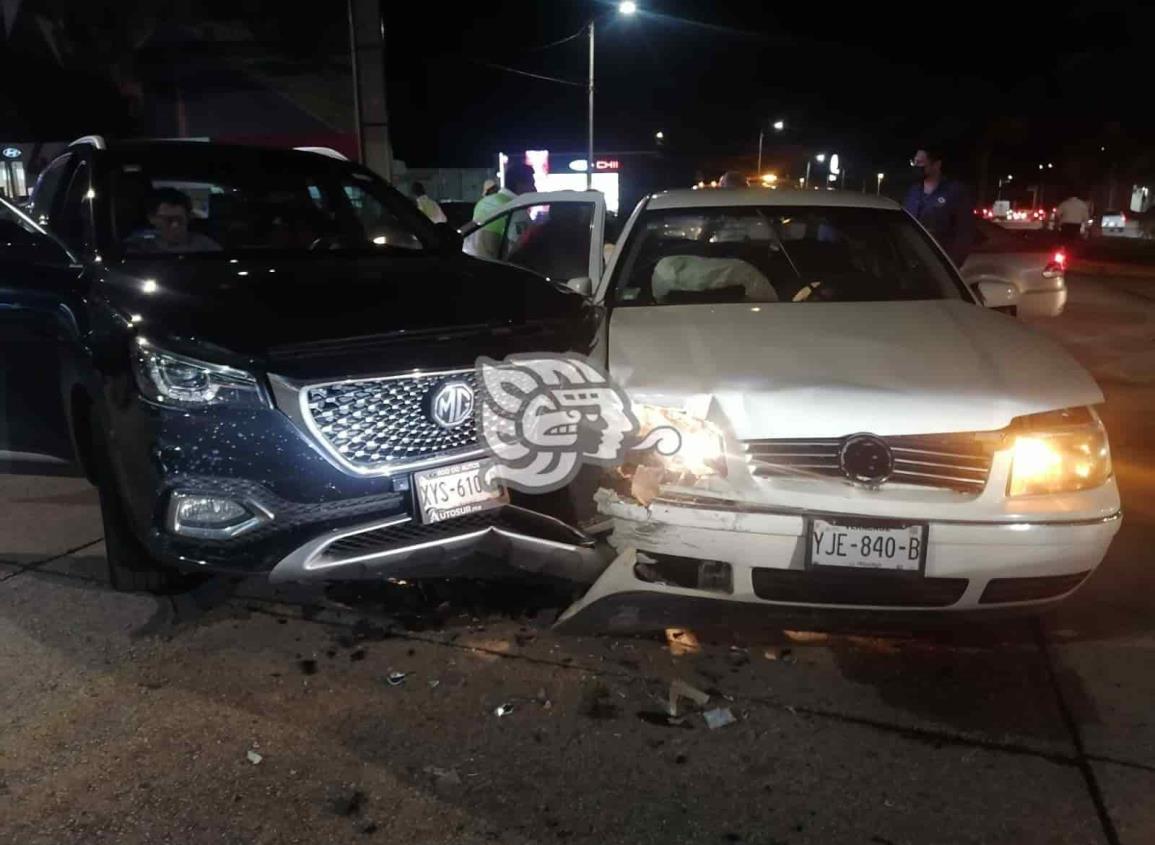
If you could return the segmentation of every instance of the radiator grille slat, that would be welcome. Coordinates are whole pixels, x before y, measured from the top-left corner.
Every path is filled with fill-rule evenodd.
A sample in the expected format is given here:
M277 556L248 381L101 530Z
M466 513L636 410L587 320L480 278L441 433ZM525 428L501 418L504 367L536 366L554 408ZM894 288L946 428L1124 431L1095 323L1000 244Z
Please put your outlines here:
M471 370L457 372L346 381L332 384L304 387L303 411L308 416L314 434L325 448L343 463L361 472L372 473L477 451L477 433L473 415L454 428L441 427L431 416L431 397L446 381L462 382L475 389L475 373Z
M890 449L894 460L889 482L948 489L973 494L981 492L987 482L998 438L990 433L968 433L893 436L881 438ZM790 476L846 479L839 460L845 438L748 440L743 443L753 473L757 476Z

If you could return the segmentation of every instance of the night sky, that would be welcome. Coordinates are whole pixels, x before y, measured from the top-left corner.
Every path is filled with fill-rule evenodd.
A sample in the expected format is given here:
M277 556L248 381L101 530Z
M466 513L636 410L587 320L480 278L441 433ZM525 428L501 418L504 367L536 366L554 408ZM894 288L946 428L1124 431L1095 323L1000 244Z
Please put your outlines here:
M839 151L852 173L897 172L916 147L927 142L946 148L950 170L976 181L1009 170L1025 178L1042 161L1055 161L1054 178L1099 180L1113 167L1120 178L1155 179L1155 3L1066 3L846 4L639 0L640 14L621 19L614 3L591 0L495 0L466 4L383 0L387 25L389 104L396 155L412 166L488 166L497 151L539 148L576 152L584 147L587 44L583 36L549 49L534 49L577 32L592 15L603 15L598 44L597 147L602 151L653 150L655 131L665 132L667 152L687 158L753 155L760 121L786 120L788 129L768 151L798 161L807 151ZM0 116L11 134L57 139L99 130L116 136L157 132L123 107L125 93L180 83L185 100L195 101L197 79L210 109L212 85L228 86L233 71L211 75L196 69L215 56L257 63L308 90L311 109L341 131L352 125L346 0L296 4L266 0L22 0L20 25L0 52L0 68L11 83L0 95ZM55 16L66 58L62 66L42 45L37 15ZM157 33L207 31L220 28L196 44L157 40ZM577 82L564 85L513 75L491 66L504 65ZM269 96L294 96L290 88Z
M496 149L581 148L585 121L585 90L518 77L483 66L485 61L580 81L586 77L585 38L548 50L529 49L575 32L591 13L609 13L598 45L598 147L605 149L649 149L656 129L664 131L673 150L741 152L754 150L759 118L785 118L791 131L782 141L835 150L879 164L905 159L922 137L944 146L966 165L986 149L994 168L1020 167L1113 142L1130 153L1155 145L1151 87L1155 80L1155 24L1149 4L1101 3L1051 4L922 4L900 9L887 5L650 0L633 19L616 18L613 2L489 2L459 7L450 18L438 4L388 4L392 75L390 93L397 155L413 162L467 162Z

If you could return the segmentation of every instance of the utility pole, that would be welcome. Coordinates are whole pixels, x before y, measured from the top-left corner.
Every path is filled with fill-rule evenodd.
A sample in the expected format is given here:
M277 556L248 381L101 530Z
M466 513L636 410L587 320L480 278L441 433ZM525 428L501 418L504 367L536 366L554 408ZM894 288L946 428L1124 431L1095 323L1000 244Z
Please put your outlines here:
M587 190L592 190L592 180L594 169L594 120L595 86L595 19L591 19L589 25L588 41L589 51L588 74L588 101L586 186Z
M381 0L348 0L348 5L355 122L360 162L391 182L394 176L393 157L386 103L385 23Z

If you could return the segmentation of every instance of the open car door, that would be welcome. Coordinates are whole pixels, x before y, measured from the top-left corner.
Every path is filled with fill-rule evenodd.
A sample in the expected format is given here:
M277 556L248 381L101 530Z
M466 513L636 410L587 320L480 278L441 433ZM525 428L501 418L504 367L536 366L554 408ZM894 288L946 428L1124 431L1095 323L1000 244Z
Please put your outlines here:
M77 332L70 303L78 294L82 268L64 246L21 211L0 198L0 473L17 472L56 474L72 472L73 449L67 422L62 383L63 352Z
M591 295L600 280L604 263L603 243L606 221L606 203L602 193L591 191L560 191L518 195L487 219L470 223L460 229L465 238L465 251L480 258L505 262L531 270L587 296Z

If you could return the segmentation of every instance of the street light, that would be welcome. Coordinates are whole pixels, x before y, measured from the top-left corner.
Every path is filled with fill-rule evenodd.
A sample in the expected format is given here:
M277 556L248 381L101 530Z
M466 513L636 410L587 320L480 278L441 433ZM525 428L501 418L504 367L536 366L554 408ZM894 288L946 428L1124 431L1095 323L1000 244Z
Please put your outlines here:
M595 93L595 38L596 18L592 18L588 25L589 58L588 65L588 87L587 160L589 164L586 173L587 190L592 190L592 183L594 167L594 115ZM632 0L623 0L617 7L618 13L624 16L633 16L638 10L637 3Z
M876 187L876 195L880 195L881 189L881 185L885 177L885 173L879 171L876 175L877 182Z
M655 139L658 141L662 141L665 137L663 131L660 130L655 133Z
M764 122L760 128L758 146L758 151L757 170L760 174L762 170L764 137L765 125ZM782 132L785 127L785 122L781 118L773 122L772 127L775 132Z

